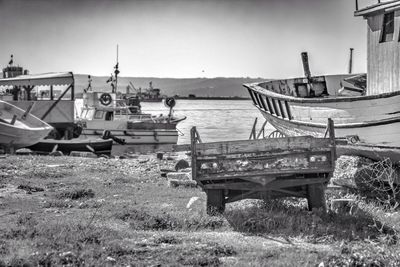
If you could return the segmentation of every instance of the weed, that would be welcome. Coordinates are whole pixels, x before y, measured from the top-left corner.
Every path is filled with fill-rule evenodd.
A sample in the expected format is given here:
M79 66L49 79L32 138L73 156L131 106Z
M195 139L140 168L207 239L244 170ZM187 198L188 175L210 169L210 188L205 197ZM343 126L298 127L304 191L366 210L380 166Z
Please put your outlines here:
M59 193L57 197L64 198L75 200L82 198L93 198L95 194L93 190L91 189L71 189L73 190L69 190Z
M216 229L223 227L224 223L224 219L221 217L202 216L198 214L168 213L164 211L150 212L143 209L139 209L129 208L115 213L115 217L129 223L132 228L138 230L175 230L179 229L183 230Z

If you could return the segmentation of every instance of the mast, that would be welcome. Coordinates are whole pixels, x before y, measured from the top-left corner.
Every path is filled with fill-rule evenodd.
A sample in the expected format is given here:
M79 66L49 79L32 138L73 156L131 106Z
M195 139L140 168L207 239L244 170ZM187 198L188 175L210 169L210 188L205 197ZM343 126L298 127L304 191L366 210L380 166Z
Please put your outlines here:
M353 60L353 52L354 48L350 48L350 56L349 60L348 73L351 74L352 74Z
M115 68L114 72L115 76L115 93L117 93L118 85L118 74L120 73L118 69L119 62L118 61L118 44L117 46L117 59L116 64L114 68Z

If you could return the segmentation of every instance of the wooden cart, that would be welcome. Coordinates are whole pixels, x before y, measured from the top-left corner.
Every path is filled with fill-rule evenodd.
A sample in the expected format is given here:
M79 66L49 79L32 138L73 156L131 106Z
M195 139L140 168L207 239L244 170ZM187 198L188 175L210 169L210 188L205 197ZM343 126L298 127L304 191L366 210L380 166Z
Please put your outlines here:
M211 215L224 212L225 204L244 199L267 199L292 196L307 198L309 209L318 208L325 208L324 190L333 172L336 158L336 151L333 121L329 119L327 131L329 138L316 138L308 136L250 140L202 143L198 132L194 126L191 131L192 176L207 194L207 213Z

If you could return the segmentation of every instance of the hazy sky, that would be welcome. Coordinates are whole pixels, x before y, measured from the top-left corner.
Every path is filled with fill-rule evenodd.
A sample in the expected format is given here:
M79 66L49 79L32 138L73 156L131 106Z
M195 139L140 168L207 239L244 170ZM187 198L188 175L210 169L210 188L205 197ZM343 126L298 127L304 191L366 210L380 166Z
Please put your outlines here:
M0 0L0 64L3 68L8 62L10 54L14 54L14 61L28 69L33 73L60 71L97 75L110 75L116 60L116 46L119 45L119 57L121 76L171 77L246 77L283 78L303 75L300 52L309 51L310 65L312 74L342 73L347 71L350 47L355 48L354 63L354 72L366 72L366 23L362 18L353 16L355 5L353 0L266 0L220 1L194 0L190 1L168 0L152 1L102 0Z

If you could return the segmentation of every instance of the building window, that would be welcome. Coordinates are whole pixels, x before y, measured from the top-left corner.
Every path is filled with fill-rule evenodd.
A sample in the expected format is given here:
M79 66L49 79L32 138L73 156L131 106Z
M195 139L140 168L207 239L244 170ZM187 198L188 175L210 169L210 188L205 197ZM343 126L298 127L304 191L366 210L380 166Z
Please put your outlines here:
M386 42L391 41L393 40L394 30L394 12L390 12L385 14L384 15L382 30L380 42Z

